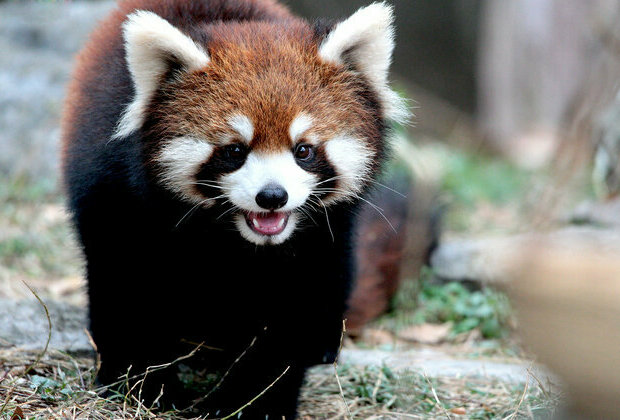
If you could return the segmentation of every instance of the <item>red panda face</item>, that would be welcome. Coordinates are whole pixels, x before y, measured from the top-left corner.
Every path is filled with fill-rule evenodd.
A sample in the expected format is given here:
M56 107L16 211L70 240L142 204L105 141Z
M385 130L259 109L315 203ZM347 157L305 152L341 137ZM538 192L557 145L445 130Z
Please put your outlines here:
M211 27L206 46L200 46L162 19L146 11L131 15L125 26L127 57L136 88L136 97L119 124L118 138L140 127L150 168L160 184L179 199L199 207L226 206L223 217L230 218L244 239L257 244L278 244L286 241L310 212L323 211L338 202L357 199L376 171L384 149L384 121L400 107L387 86L386 73L392 46L390 9L383 5L372 5L338 25L324 39L318 39L312 28L303 22L227 24ZM365 43L389 49L375 54L364 50ZM350 29L351 24L360 25L360 21L372 27L365 32Z

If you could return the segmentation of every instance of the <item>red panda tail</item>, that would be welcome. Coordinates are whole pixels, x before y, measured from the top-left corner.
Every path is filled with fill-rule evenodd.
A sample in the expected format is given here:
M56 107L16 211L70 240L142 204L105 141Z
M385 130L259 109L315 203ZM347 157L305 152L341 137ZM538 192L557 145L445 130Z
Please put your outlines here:
M356 249L357 278L349 303L349 309L346 315L348 332L354 335L365 325L390 309L392 299L405 278L416 278L424 265L428 262L428 258L437 241L438 233L438 214L434 202L434 193L416 184L409 173L395 173L382 180L386 187L379 186L368 200L380 208L385 218L370 204L364 205L361 211Z

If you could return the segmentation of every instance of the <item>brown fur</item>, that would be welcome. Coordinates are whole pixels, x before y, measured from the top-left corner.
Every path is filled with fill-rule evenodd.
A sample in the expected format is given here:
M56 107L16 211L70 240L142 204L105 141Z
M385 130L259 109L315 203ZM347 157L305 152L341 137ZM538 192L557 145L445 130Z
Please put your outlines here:
M397 230L397 233L386 231L385 220L373 217L361 224L360 228L358 246L356 254L358 269L355 287L349 301L349 309L346 315L347 323L347 330L350 334L357 335L365 325L390 309L391 301L401 283L401 266L405 251L406 227L405 215L398 214L389 214L390 220ZM367 214L374 209L365 208ZM401 202L395 204L402 206Z
M373 125L364 123L375 118L368 109L360 105L357 93L363 87L357 82L358 76L320 61L312 29L304 21L290 20L284 23L263 22L238 24L234 23L215 25L210 33L209 52L212 60L203 72L195 72L172 86L158 98L167 100L154 102L151 111L158 123L154 128L159 137L173 137L190 133L217 143L224 134L234 134L226 121L231 114L240 113L249 117L255 125L254 138L251 145L254 150L274 152L293 147L288 132L292 121L301 111L308 111L315 120L308 134L325 141L336 133L345 131L354 135L374 129Z
M316 123L308 134L313 134L322 139L344 130L351 134L375 130L372 122L378 117L360 104L356 92L363 92L366 87L359 83L360 76L321 61L317 54L317 45L313 29L304 21L292 17L284 7L270 0L235 0L227 2L229 9L259 7L265 11L266 22L222 22L206 25L205 31L208 35L208 50L212 61L203 72L194 72L174 86L174 94L165 105L154 103L151 112L162 120L154 128L159 135L170 137L191 133L218 142L214 134L232 134L225 120L231 113L240 112L248 116L255 124L254 148L272 152L292 146L288 131L291 122L300 111L309 110ZM151 10L183 30L185 25L172 18L176 16L168 1L140 0L125 0L92 35L86 47L78 57L75 73L69 90L63 127L64 139L73 137L71 130L76 126L73 116L77 109L90 106L89 95L84 95L78 86L84 86L84 81L109 76L97 70L102 48L110 50L104 53L114 60L124 59L124 51L118 48L121 43L121 26L127 15L135 10ZM190 33L194 40L204 45L204 34ZM114 80L100 80L99 84L106 86ZM259 96L245 94L258 91ZM373 132L368 138L378 138Z
M203 3L192 0L126 0L119 2L118 6L98 27L91 35L85 47L77 57L73 76L69 86L62 124L63 139L62 150L63 162L66 162L69 146L67 142L75 137L75 128L79 126L76 119L80 109L96 108L97 97L84 87L107 89L119 87L128 76L126 67L121 65L122 73L100 70L108 68L111 62L125 61L124 44L122 40L122 25L127 15L136 10L145 10L152 11L183 31L190 31L189 35L193 37L195 41L200 42L201 34L195 32L193 26L196 21L218 18L224 22L231 19L240 20L248 19L279 20L293 18L286 8L272 0L210 0L208 9ZM90 140L94 142L108 142L109 122L100 124L99 133ZM206 16L210 9L219 11L218 16ZM178 13L192 9L195 13Z

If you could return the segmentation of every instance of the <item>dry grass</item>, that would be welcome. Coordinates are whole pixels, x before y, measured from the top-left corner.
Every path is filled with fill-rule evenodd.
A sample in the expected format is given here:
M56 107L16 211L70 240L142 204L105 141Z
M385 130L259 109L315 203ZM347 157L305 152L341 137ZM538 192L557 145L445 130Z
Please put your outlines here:
M559 396L534 378L527 384L510 384L486 379L430 378L421 372L412 371L392 372L389 368L377 366L369 367L342 366L337 369L342 386L342 394L332 369L323 367L312 370L302 393L299 419L429 419L433 418L512 419L545 417L553 411ZM26 375L25 370L36 361L40 353L14 348L0 350L0 419L34 418L91 419L131 418L150 419L198 418L179 411L158 412L154 406L147 407L134 396L122 392L103 397L101 389L94 385L95 363L91 357L78 357L52 350L47 352Z
M347 366L340 369L339 377L343 385L344 395L348 408L344 405L343 396L339 394L338 386L334 377L319 371L312 372L307 379L307 385L303 392L300 413L300 419L345 419L349 418L364 419L411 419L464 418L475 419L532 418L550 415L558 401L559 395L551 392L543 384L533 380L528 384L512 384L486 379L442 378L430 378L420 371L403 371L396 373L385 367L370 367L362 368Z
M56 351L49 351L45 355L28 374L24 375L26 369L39 355L35 352L18 349L0 350L0 358L4 372L0 374L0 418L13 419L25 418L66 419L115 419L119 418L170 419L179 418L179 412L157 412L153 406L147 407L131 394L116 393L106 397L102 396L104 389L96 387L94 380L96 367L92 357L75 357L65 353Z

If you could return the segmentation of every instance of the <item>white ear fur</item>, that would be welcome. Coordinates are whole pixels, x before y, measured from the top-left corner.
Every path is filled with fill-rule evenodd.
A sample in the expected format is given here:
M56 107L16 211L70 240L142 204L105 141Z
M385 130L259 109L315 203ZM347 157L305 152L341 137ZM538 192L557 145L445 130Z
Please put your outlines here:
M139 10L129 15L123 25L123 33L125 44L126 58L135 88L135 96L132 103L125 110L114 134L114 138L124 137L142 126L146 106L157 88L161 78L167 70L171 59L179 63L185 70L190 71L206 66L210 60L208 54L190 38L164 19L152 12Z
M325 61L337 64L352 64L356 70L363 74L375 88L384 108L384 116L403 123L408 117L409 113L402 98L389 88L388 73L394 47L393 7L385 3L374 3L366 7L360 9L347 19L336 25L319 47L319 56Z

